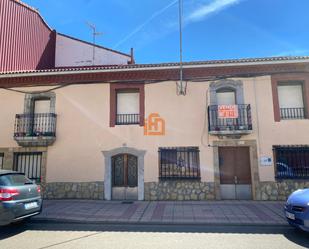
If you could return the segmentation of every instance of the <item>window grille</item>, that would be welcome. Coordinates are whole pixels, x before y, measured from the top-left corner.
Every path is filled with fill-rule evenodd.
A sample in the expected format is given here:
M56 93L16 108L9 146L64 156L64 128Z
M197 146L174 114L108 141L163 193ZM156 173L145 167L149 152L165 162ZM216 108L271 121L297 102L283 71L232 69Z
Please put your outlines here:
M200 170L199 151L198 147L167 147L163 148L159 148L159 175L160 179L200 179Z
M21 153L14 153L13 170L20 172L25 174L29 179L34 180L37 182L41 182L41 175L42 157L42 153L40 152L23 152Z
M309 179L309 146L274 146L275 167L276 173L276 179Z

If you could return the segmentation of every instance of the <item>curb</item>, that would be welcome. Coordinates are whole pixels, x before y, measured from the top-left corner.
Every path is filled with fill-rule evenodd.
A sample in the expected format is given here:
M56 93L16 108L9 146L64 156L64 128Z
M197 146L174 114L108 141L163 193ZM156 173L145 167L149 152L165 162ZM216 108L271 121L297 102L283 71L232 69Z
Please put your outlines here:
M174 226L178 225L197 226L240 226L261 227L259 226L268 227L289 227L288 223L284 224L274 223L233 223L199 222L160 222L138 221L89 221L85 220L85 221L80 220L68 219L46 218L32 218L30 222L33 223L47 223L56 224L60 223L67 224L85 224L89 225L90 224L97 225L101 224L102 225L126 225L131 226L129 225L142 226L147 226L151 225L158 226Z

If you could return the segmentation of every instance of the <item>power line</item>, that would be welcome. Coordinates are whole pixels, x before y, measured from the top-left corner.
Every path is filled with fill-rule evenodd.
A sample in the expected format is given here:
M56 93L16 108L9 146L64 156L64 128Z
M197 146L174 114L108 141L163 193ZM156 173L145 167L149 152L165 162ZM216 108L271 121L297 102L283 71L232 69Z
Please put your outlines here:
M187 82L184 82L183 77L183 31L182 33L183 26L182 21L183 23L183 0L179 0L179 47L180 71L180 76L179 74L180 81L181 82L177 83L177 94L180 95L186 95L186 88Z

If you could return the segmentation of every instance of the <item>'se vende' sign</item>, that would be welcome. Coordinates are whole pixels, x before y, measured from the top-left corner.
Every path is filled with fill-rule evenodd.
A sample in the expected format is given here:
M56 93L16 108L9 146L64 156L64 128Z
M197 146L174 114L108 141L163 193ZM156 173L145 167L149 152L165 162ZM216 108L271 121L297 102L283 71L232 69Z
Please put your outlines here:
M222 119L231 118L238 118L238 109L237 105L218 105L218 118L224 118Z

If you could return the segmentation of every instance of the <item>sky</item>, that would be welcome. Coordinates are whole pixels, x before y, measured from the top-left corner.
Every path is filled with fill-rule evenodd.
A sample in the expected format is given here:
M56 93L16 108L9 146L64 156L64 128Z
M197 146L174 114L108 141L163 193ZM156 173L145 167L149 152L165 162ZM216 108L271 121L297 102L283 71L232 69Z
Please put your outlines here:
M309 55L309 0L183 0L183 61L198 61L220 59L247 58L257 57ZM60 33L66 34L87 41L92 41L92 32L86 22L95 24L98 32L103 32L97 39L97 44L127 53L133 48L135 56L136 63L150 63L173 62L179 61L179 29L178 0L58 0L22 0L26 3L38 9L51 28Z

